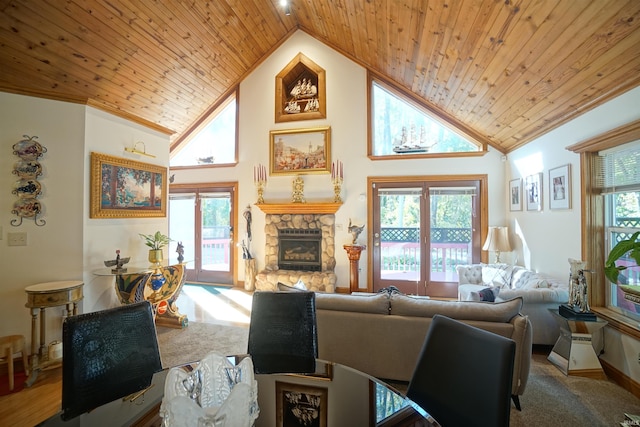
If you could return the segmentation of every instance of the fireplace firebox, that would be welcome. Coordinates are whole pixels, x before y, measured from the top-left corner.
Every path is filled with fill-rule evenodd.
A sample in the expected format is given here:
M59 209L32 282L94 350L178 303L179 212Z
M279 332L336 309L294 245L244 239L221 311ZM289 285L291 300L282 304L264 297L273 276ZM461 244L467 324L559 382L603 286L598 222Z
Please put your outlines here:
M321 271L321 258L322 250L321 246L322 238L322 232L318 229L282 229L278 231L278 268L286 270L317 271Z

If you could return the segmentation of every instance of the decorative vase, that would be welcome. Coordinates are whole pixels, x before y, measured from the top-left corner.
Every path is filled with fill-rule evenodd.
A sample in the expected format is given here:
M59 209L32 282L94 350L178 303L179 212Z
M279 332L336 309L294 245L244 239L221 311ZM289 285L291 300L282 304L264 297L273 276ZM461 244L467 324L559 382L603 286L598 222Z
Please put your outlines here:
M245 259L245 272L244 287L246 291L251 291L255 290L255 286L256 268L255 257L250 259Z
M159 290L165 283L166 279L163 274L162 275L161 269L157 269L152 275L150 280L151 288L154 292Z
M159 265L160 263L163 259L163 253L162 249L152 249L150 250L149 251L148 260L153 264Z

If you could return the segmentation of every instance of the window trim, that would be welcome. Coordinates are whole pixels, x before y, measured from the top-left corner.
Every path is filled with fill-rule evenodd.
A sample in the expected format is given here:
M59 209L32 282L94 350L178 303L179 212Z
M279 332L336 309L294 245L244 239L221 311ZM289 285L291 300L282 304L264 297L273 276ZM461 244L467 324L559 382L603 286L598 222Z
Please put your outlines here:
M239 112L240 90L239 85L232 88L220 97L219 100L208 109L178 138L174 142L170 144L170 157L173 157L175 153L190 142L190 141L224 110L233 99L235 99L236 118L235 123L235 141L234 162L199 165L175 166L170 167L171 170L201 169L227 167L236 166L239 161Z
M400 160L422 158L467 157L471 157L484 156L488 151L488 142L480 135L462 123L449 118L445 113L433 107L428 105L421 99L414 94L406 90L395 85L383 77L367 69L367 156L372 160ZM374 83L382 87L409 104L422 111L423 113L455 133L466 139L470 142L478 146L479 151L443 153L424 153L402 154L375 155L373 147L373 137L372 126L373 108L372 104Z
M606 307L607 284L604 276L605 248L605 223L604 200L595 184L592 172L596 164L599 151L619 146L640 139L640 119L619 127L577 144L566 147L570 151L580 154L581 200L582 223L581 227L582 237L582 257L595 272L592 276L592 282L589 291L589 302L592 310L609 322L609 326L619 332L640 340L640 325L635 321Z

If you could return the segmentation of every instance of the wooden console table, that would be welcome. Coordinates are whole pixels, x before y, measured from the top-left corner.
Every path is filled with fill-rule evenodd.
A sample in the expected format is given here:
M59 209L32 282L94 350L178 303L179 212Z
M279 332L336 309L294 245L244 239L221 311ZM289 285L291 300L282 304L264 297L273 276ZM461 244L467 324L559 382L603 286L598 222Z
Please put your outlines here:
M81 281L56 281L37 284L26 287L25 291L27 295L27 303L24 305L31 310L32 321L31 330L31 370L30 375L25 384L30 387L35 381L40 370L48 366L61 362L61 359L49 360L46 348L46 324L45 309L51 307L66 305L67 312L67 316L77 315L77 303L83 299L83 287L84 283ZM39 328L39 349L38 346L38 330ZM40 324L38 328L38 317L40 317Z

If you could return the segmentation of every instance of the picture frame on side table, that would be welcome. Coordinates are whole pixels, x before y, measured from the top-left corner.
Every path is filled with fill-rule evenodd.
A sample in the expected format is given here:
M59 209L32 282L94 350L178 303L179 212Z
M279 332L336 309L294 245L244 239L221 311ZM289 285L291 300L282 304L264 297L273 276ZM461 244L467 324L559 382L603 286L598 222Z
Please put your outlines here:
M331 155L331 127L326 127L280 130L270 131L270 175L294 175L326 173L330 173Z
M276 381L276 425L279 427L299 427L303 426L322 427L327 427L327 413L328 389L323 387L319 387ZM310 412L317 413L317 416L310 421L301 417L308 414Z
M522 211L522 189L521 178L510 180L509 185L510 211Z
M543 206L542 202L543 198L543 189L542 185L543 181L543 173L537 173L527 176L525 179L525 184L523 194L525 198L526 204L526 209L529 211L541 211Z
M566 164L549 170L549 209L571 209L571 171L570 164Z
M167 203L167 167L160 166L94 152L91 152L90 192L90 218L128 218L151 217L166 217Z

